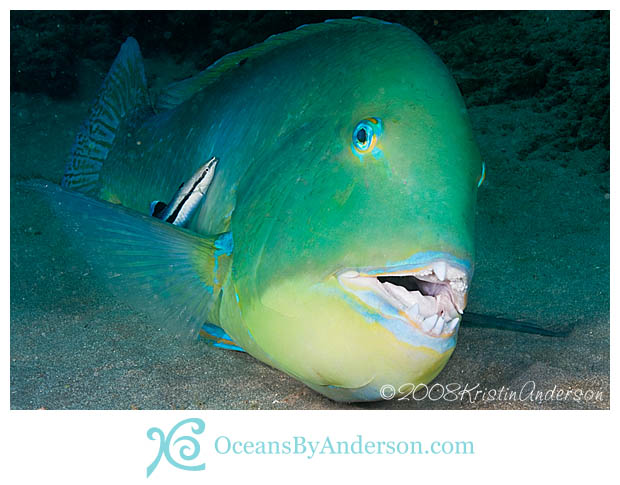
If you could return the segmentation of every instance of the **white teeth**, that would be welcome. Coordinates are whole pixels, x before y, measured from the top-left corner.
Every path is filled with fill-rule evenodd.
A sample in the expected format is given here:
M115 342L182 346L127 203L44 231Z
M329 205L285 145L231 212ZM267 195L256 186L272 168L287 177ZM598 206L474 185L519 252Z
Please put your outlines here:
M422 322L422 327L425 332L429 332L435 325L438 319L437 315L433 315L428 317Z
M449 322L446 329L448 333L453 332L459 322L459 318L457 317L456 317Z
M442 333L444 326L444 318L440 316L440 317L437 318L437 322L432 329L431 332L432 335L438 336Z
M423 316L427 316L439 313L438 312L438 301L435 297L429 296L422 296L420 292L413 292L416 296L417 300L420 304L420 312Z
M418 291L407 291L406 288L386 282L381 284L383 288L389 296L393 298L393 304L397 306L400 310L408 311L408 309L414 306L418 306L417 310L423 317L438 313L438 300L432 296L424 296Z
M406 287L383 280L376 276L362 275L356 270L345 270L337 276L340 282L345 288L361 297L363 301L374 307L381 309L381 305L375 303L378 296L381 302L388 305L399 313L401 317L395 317L415 325L419 329L427 335L434 337L449 337L454 334L459 324L466 301L468 286L468 274L461 269L448 265L446 261L437 260L415 273L390 274L385 276L414 276L423 282L433 283L437 286L429 286L433 294L425 295L419 290L408 291ZM372 298L364 296L373 294ZM427 288L422 284L420 288Z
M415 320L417 320L417 318L419 314L419 306L417 303L412 306L406 310L407 315L411 318Z
M394 285L388 282L382 284L389 293L401 302L405 304L406 307L413 305L415 302L415 296L402 286Z
M446 277L447 271L447 263L444 261L438 261L433 264L433 270L435 274L440 281L444 281Z

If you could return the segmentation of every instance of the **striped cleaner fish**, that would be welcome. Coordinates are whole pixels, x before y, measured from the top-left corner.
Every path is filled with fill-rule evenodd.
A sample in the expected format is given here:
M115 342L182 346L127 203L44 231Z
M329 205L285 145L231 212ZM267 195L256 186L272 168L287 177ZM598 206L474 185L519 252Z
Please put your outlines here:
M165 320L177 334L204 335L218 346L245 351L336 401L379 401L384 384L428 383L442 370L454 350L473 272L475 201L484 168L460 92L444 64L416 34L401 25L358 17L298 27L245 50L227 55L197 75L153 94L148 90L138 43L131 37L123 45L77 138L60 187L43 187L92 265L108 274L115 289Z

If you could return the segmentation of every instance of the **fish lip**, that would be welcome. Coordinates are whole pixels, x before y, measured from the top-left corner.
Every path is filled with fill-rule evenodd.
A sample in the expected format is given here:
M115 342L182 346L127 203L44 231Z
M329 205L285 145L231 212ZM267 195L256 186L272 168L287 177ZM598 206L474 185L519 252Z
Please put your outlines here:
M420 333L433 339L449 339L457 333L467 301L468 290L472 275L471 266L465 261L459 260L448 254L439 254L423 259L411 257L418 260L414 263L400 263L379 267L348 268L337 271L336 277L343 289L364 305L380 312L384 318L398 319L411 326ZM422 287L412 291L399 284L394 285L395 282L406 281ZM389 315L384 312L386 303L389 308ZM414 307L418 305L417 315ZM437 316L433 323L433 315Z

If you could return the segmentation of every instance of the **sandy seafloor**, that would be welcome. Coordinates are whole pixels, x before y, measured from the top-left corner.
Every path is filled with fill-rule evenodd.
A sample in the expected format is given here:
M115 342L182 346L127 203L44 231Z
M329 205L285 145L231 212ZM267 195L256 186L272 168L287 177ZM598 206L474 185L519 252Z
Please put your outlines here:
M12 409L436 409L609 409L610 246L609 241L609 17L607 13L522 12L488 15L476 21L438 25L442 33L425 37L452 71L463 92L489 175L479 192L477 227L478 256L468 310L480 313L526 318L548 325L576 324L568 337L546 337L494 329L462 326L455 354L435 382L487 390L487 399L458 398L407 400L352 405L333 402L246 354L212 348L202 343L172 339L161 323L116 299L99 276L91 272L82 254L70 248L52 211L18 187L17 181L37 177L59 183L73 138L109 66L110 60L80 59L77 63L78 89L69 97L52 97L42 93L11 92L11 298L11 338L10 393ZM143 48L149 80L158 85L187 76L203 66L159 52L152 56ZM599 399L491 400L489 389L530 390L533 382L537 390L578 390L599 392Z

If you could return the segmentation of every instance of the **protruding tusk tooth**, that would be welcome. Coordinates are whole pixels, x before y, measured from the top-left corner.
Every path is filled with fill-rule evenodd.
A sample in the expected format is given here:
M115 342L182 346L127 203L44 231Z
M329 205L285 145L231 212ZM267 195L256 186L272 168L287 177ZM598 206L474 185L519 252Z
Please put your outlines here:
M440 316L440 317L437 318L437 322L434 326L431 331L431 334L437 336L441 335L442 332L444 327L444 318Z
M429 332L435 325L437 321L437 315L433 315L428 317L422 322L422 327L425 332Z
M456 317L449 322L446 328L447 332L451 333L455 329L459 322L459 317Z
M438 261L433 264L433 270L435 274L440 281L444 281L446 277L447 271L447 263L444 261Z

